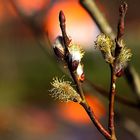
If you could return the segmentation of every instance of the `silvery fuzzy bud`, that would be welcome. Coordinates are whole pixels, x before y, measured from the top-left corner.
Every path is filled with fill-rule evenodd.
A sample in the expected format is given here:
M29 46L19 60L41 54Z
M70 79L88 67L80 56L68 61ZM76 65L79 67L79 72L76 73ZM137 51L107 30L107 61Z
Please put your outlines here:
M81 46L80 46L76 44L72 44L72 42L68 49L69 51L69 57L68 55L69 59L69 64L71 68L72 72L73 71L77 70L78 66L81 61L82 58L84 54L83 48L82 50Z
M80 45L74 44L71 43L71 44L68 49L71 56L70 56L73 62L74 60L75 62L75 60L80 62L84 55L84 52Z
M65 53L64 43L63 38L62 36L58 36L55 40L54 45L53 43L53 48L56 56L61 59L64 59Z

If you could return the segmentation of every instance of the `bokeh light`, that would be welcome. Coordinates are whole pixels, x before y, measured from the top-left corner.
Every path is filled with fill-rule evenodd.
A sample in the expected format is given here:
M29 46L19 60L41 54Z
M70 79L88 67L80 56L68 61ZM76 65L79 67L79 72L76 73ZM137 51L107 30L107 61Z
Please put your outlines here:
M86 48L89 48L93 46L94 41L96 37L99 33L99 31L96 25L93 21L89 15L81 6L78 2L79 1L59 1L55 3L54 3L48 12L46 17L46 21L45 30L47 31L51 41L53 42L54 39L59 35L61 35L61 33L59 25L59 21L58 17L60 10L64 10L63 11L66 17L66 22L67 32L69 36L73 39L73 41L81 45Z

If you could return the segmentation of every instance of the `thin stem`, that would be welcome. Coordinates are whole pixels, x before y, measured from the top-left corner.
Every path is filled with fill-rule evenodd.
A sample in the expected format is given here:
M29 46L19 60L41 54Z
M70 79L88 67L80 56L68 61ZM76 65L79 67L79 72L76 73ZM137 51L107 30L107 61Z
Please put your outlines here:
M83 91L81 84L81 83L78 79L75 73L72 69L69 61L69 56L70 54L68 49L69 47L70 42L71 42L68 37L66 31L66 27L65 20L66 22L65 16L63 12L64 11L60 11L59 16L60 26L62 33L63 38L65 47L65 60L67 64L69 71L71 75L71 77L72 77L77 89L77 91L81 97L82 98L82 102L80 104L83 106L87 113L90 118L95 125L96 127L102 134L106 139L110 140L111 137L109 133L101 124L97 119L94 114L94 113L91 109L87 102L86 101Z
M124 21L128 6L127 3L124 2L120 5L119 10L119 14L118 29L117 36L115 40L116 44L115 53L115 57L116 57L120 54L121 48L122 50L123 45L120 45L120 42L124 34L124 32L125 26Z
M73 72L69 69L71 75L73 79L76 86L76 88L83 101L86 102L86 100L82 89L81 82L79 82L74 72Z
M116 90L116 77L114 73L113 67L111 66L110 65L111 73L111 81L110 86L109 101L109 118L108 125L111 136L111 140L116 140L115 128L114 123L114 105Z
M91 120L96 127L103 135L107 140L110 140L111 139L111 135L109 133L101 124L96 117L93 111L89 105L83 102L81 102L81 104L86 111Z
M68 59L69 55L69 51L68 48L71 41L68 37L66 31L66 23L65 25L66 20L65 16L63 12L64 11L60 11L59 16L60 26L62 33L63 38L65 47L65 60L67 64L69 71L73 79L76 86L78 92L82 99L82 100L86 102L85 95L84 97L83 91L81 87L81 83L78 81L77 77L74 72L71 68L69 61L69 57Z
M127 10L128 6L126 2L124 2L120 5L119 12L119 19L120 17L118 24L118 29L117 38L116 38L118 42L120 38L121 39L124 34L124 28L125 28L124 24L125 26L124 21Z
M102 14L100 10L98 8L95 2L95 0L79 0L80 3L90 15L98 26L101 31L102 32L109 36L113 39L115 38L115 35L112 29L106 19ZM135 93L137 96L140 102L140 79L138 74L135 69L131 64L131 66L129 65L125 70L125 77L128 83L131 88Z
M59 17L60 26L63 38L65 47L65 54L66 56L65 56L67 60L67 56L69 53L69 52L68 48L71 41L68 37L66 31L66 23L65 25L66 20L65 16L62 10L61 12L60 10Z
M138 73L137 73L133 67L129 65L130 66L125 69L125 75L127 80L130 81L129 83L132 88L133 91L137 93L138 94L136 94L138 98L136 99L140 99L140 87L139 85L140 81ZM31 19L23 14L23 12L21 12L21 11L18 7L15 1L13 0L10 1L12 5L18 14L24 22L25 24L29 23ZM123 97L116 96L116 100L117 100L123 104L127 105L131 107L138 108L139 110L140 105L137 103L135 103L126 99L121 98ZM47 54L45 55L51 57L51 60L55 58L50 55L52 54L48 54L48 49L49 49L51 45L49 43L49 47L46 48L46 44L42 44L42 43L38 38L38 36L34 36L37 38L35 38L39 43L39 47L43 48L41 49ZM90 10L94 10L94 8L92 8L92 4L90 4L95 2L93 1L92 1L88 4L86 0L81 0L81 3L85 9L91 13L92 16L94 11L90 11ZM33 34L37 31L34 30L36 30L32 24L34 24L35 21L31 21L31 27L30 24L28 24L30 27ZM93 88L98 87L98 85L93 84ZM43 30L41 30L43 36L44 33ZM100 24L100 27L103 28L102 24ZM98 88L97 91L104 94L103 92L98 91ZM111 36L112 32L111 35L108 31L109 36ZM107 26L109 26L109 24L104 25ZM61 69L63 72L65 71L61 68ZM95 21L98 22L98 19ZM107 29L106 27L103 29ZM91 8L88 7L91 6ZM104 30L105 34L107 31L105 32ZM113 35L112 38L114 35L113 33ZM37 30L39 30L38 28ZM99 12L99 9L98 10ZM95 14L96 16L96 13Z

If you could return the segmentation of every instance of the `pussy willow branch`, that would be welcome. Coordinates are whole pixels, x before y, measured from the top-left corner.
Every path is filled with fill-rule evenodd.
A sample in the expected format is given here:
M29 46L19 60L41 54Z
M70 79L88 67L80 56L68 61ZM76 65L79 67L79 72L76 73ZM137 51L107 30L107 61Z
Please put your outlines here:
M115 35L106 19L102 14L100 10L98 8L95 2L95 0L79 0L80 2L80 3L90 15L96 23L101 31L102 32L109 36L113 39L115 38ZM140 102L140 79L138 74L132 65L130 67L130 65L125 69L124 73L125 71L125 76L128 83L131 88L136 94Z
M116 41L115 56L116 58L118 56L122 48L122 44L121 46L120 43L124 34L124 27L125 29L124 21L128 6L127 3L126 4L125 2L121 4L119 8L119 14L118 29L117 36L115 40Z
M94 114L89 106L84 103L81 103L82 107L83 106L90 117L92 121L102 134L103 131L103 135L108 139L110 139L111 136L110 135L102 126L101 124L100 126L100 121L99 123L97 119L96 119ZM24 21L29 25L30 28L31 26L31 28L33 32L33 33L37 33L39 31L43 36L44 34L43 30L41 30L37 27L39 26L33 26L32 25L32 24L34 25L34 21L35 23L34 19L32 22L32 18L31 20L29 16L27 19L25 14L24 16L19 14ZM46 50L46 45L41 43L43 42L39 39L38 39L38 36L36 36L37 38L36 38L38 41L39 45L40 46L42 47L46 54L47 51L47 55L51 56L50 55L48 52L48 47ZM16 13L19 13L19 9L16 9L18 7L15 7L16 11L18 12ZM75 73L70 74L72 75ZM121 98L118 99L121 100ZM72 77L74 77L73 75ZM80 87L79 85L78 87Z
M55 60L53 56L50 52L52 49L50 49L52 45L51 44L49 40L47 35L46 34L43 29L38 26L34 26L35 22L32 17L28 17L27 15L20 11L20 7L19 9L18 6L14 0L12 0L10 1L14 8L17 13L24 23L28 26L29 26L29 30L30 28L35 38L36 42L37 42L39 47L42 49L45 54L46 54L47 58L51 57L51 61L55 62ZM117 95L116 96L116 100L121 103L126 105L132 107L139 109L140 108L140 104L138 103L133 102L128 100L128 99L123 98ZM86 78L85 84L86 83L89 85L87 86L92 85L92 89L93 88L104 96L107 97L108 93L106 90L90 81ZM130 74L129 76L130 71L127 76L127 78L128 76L130 81L133 81L134 80L139 82L131 82L134 83L138 83L136 84L140 83L138 78L136 74L134 79ZM64 72L67 72L65 71L60 66L60 65L59 66L60 70ZM133 70L135 74L135 70L131 67L130 68L132 72ZM38 36L37 32L41 32L38 34L42 36L43 37ZM135 85L130 85L134 88L132 89L135 89ZM44 39L44 33L45 35L47 37L45 38ZM139 88L137 92L140 91L140 90ZM137 87L140 87L138 84ZM41 39L42 37L43 39ZM44 40L46 39L46 41ZM46 47L47 46L49 47Z
M69 52L68 48L71 41L69 39L66 33L66 26L65 21L66 21L64 13L61 11L60 10L59 18L60 26L62 33L63 38L65 47L65 60L67 63L68 68L73 79L76 85L77 90L81 97L83 101L85 101L85 97L81 87L81 85L77 78L75 74L70 67L69 60L68 55L69 57Z
M81 104L87 113L93 123L96 127L107 140L110 140L111 139L111 135L109 133L101 124L96 117L93 111L90 106L86 104L83 102L79 103Z
M125 16L128 8L128 6L126 2L125 2L121 4L119 8L119 16L118 29L116 40L118 41L123 37L124 33L125 24L124 23Z
M115 130L114 113L114 105L115 101L116 87L116 83L117 76L120 76L122 75L122 70L119 71L117 75L116 77L116 75L115 71L116 63L115 63L121 51L123 46L120 44L122 38L124 34L124 20L127 10L127 5L125 2L121 4L119 10L119 14L118 31L117 36L115 40L116 42L115 53L113 54L115 59L114 62L110 65L111 73L111 82L110 86L109 101L109 118L108 125L109 131L111 135L111 140L115 140L117 139L116 136Z
M103 32L108 35L113 39L115 38L115 36L112 30L107 21L103 16L96 5L94 1L94 0L90 1L92 0L81 0L80 2L85 9L87 10L98 26L102 32ZM119 11L120 17L118 25L118 31L116 41L117 48L116 50L118 54L119 52L119 41L122 37L124 34L124 19L127 9L127 4L125 3L120 6ZM140 89L139 83L140 84L139 78L137 74L134 69L129 66L125 70L125 74L129 80L128 80L131 85L131 86L134 90L135 92L135 89L138 96L140 92L139 88ZM130 102L127 100L125 100L119 97L118 99L117 97L118 101L120 101L127 104L127 105L131 105L136 107L139 108L139 103L137 104L133 104L135 103Z
M82 88L80 81L78 80L76 75L75 74L72 70L70 66L68 58L69 52L68 48L69 46L70 41L67 35L66 30L66 26L65 21L66 21L64 13L61 11L60 10L59 17L60 27L61 29L64 42L66 52L64 53L66 53L65 56L65 60L68 66L68 68L73 79L77 89L77 91L81 97L82 98L82 102L80 103L86 111L91 120L94 124L96 127L106 139L110 140L110 134L108 132L101 124L95 116L94 113L91 108L86 101Z

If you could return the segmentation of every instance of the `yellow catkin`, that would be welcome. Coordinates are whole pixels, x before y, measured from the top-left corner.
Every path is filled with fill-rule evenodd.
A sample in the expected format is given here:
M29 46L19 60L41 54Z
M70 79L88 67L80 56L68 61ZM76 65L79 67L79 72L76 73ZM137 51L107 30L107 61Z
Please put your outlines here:
M74 89L71 85L71 82L69 81L64 81L64 79L60 78L62 79L58 79L57 77L55 78L53 78L53 82L50 84L53 86L51 90L48 90L52 93L50 94L53 98L58 99L63 102L73 101L75 102L79 102L79 103L81 102L81 98L80 96Z

